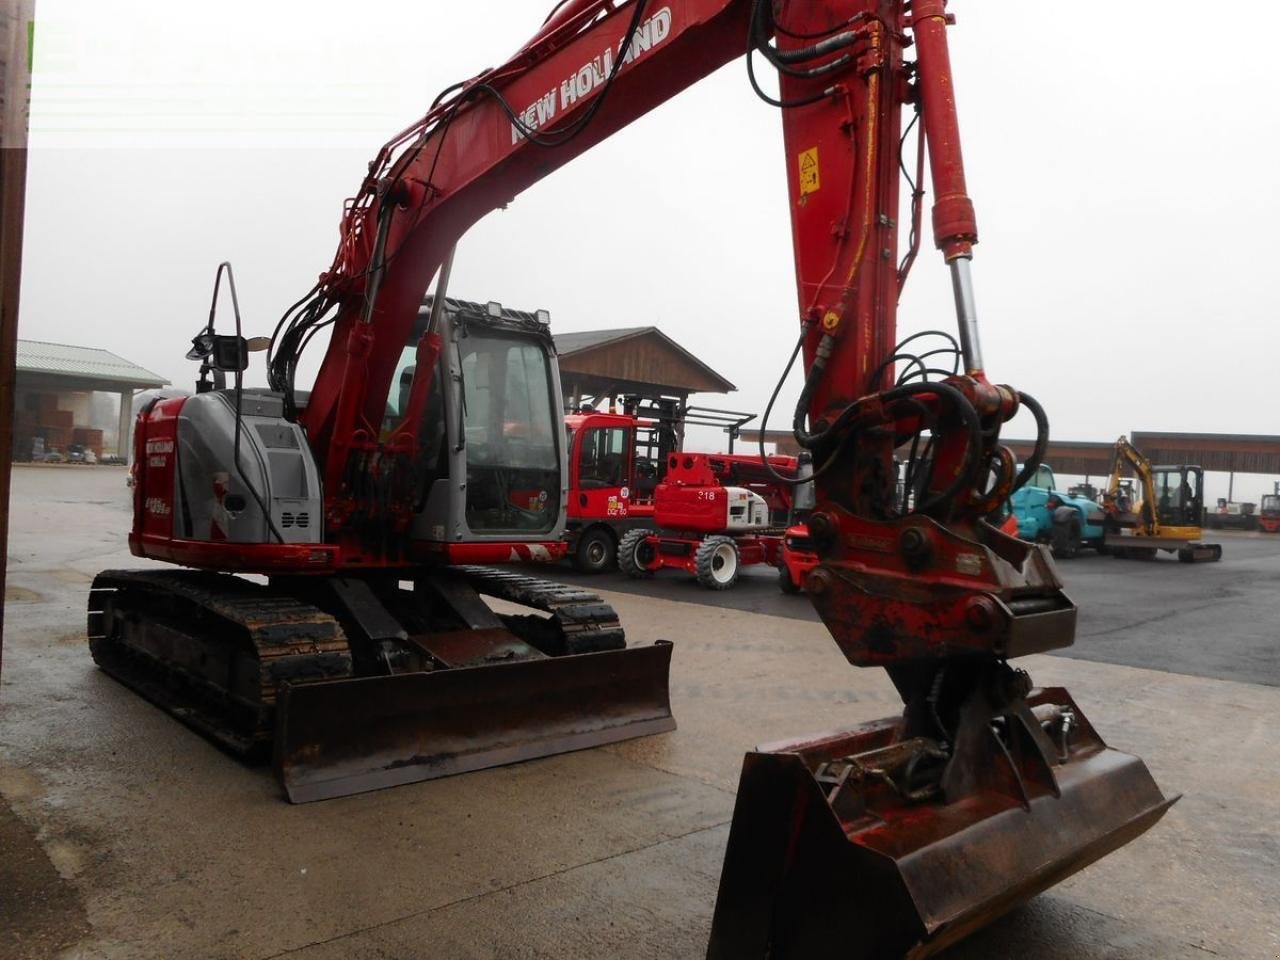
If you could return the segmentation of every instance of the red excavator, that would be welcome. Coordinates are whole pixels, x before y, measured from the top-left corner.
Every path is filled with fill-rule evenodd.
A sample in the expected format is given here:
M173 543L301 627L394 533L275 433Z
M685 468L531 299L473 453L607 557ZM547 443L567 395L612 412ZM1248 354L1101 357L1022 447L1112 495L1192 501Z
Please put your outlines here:
M943 0L564 0L513 59L443 91L425 116L380 150L344 214L337 256L313 288L286 312L269 345L269 392L240 387L254 340L204 329L192 351L214 380L194 398L156 403L140 416L133 551L195 570L104 573L93 586L89 625L98 662L195 725L239 748L273 735L294 798L333 795L670 727L658 701L670 647L624 649L591 601L529 584L525 597L550 617L496 616L477 592L521 599L521 578L448 563L560 537L565 476L556 383L540 318L492 313L428 319L409 358L403 352L431 277L443 295L453 246L474 221L697 80L745 53L748 81L782 118L797 284L795 359L803 354L804 379L792 426L811 458L817 499L807 524L817 562L804 588L849 663L886 669L905 706L899 715L840 732L756 748L745 759L710 936L709 957L926 957L1144 832L1171 806L1139 759L1109 748L1065 690L1039 687L1010 661L1072 644L1077 616L1043 547L1001 534L985 519L1034 473L1048 441L1048 420L1032 397L985 374L970 265L978 231L963 171ZM951 274L959 333L896 340L896 307L922 235L924 155L934 191L931 231ZM1036 450L1020 467L1000 440L1002 426L1023 408L1037 421ZM299 359L315 334L329 329L328 350L309 396L294 387ZM404 403L388 402L399 369L414 368ZM781 77L777 97L755 82L760 60ZM893 452L907 445L906 483L898 485ZM900 167L910 184L906 216L899 217Z

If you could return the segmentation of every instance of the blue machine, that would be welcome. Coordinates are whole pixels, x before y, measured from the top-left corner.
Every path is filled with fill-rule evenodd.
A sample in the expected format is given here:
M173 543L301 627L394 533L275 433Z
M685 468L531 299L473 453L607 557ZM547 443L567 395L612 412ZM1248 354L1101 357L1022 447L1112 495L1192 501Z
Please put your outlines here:
M1055 557L1072 558L1085 546L1105 553L1104 515L1100 506L1092 500L1060 491L1050 466L1041 463L1032 479L1011 496L1011 505L1018 522L1019 538L1049 544Z

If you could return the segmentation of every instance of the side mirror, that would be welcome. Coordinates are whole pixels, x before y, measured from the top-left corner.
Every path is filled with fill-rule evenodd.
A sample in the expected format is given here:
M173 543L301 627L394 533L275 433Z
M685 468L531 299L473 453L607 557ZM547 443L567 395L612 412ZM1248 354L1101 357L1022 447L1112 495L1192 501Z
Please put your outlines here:
M248 354L247 343L244 338L231 335L214 335L211 356L209 362L214 369L226 372L239 372L248 368Z
M192 339L192 347L187 354L187 359L203 361L212 369L223 372L240 372L248 367L249 353L268 349L271 340L265 337L245 338L232 335L218 335L205 332Z

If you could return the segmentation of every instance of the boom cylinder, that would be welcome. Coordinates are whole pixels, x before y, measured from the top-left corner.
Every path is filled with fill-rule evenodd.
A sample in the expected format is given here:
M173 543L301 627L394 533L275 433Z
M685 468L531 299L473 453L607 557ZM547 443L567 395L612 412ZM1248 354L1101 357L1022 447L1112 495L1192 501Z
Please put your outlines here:
M915 5L912 24L917 46L917 79L935 197L932 214L935 241L950 267L962 353L966 372L975 375L984 369L970 265L973 246L978 240L975 212L967 192L950 60L946 36L947 20L944 0L919 0Z
M967 195L952 75L946 36L947 21L944 0L920 0L915 4L912 24L917 50L917 78L935 196L932 213L935 242L949 263L959 257L971 257L973 244L978 240L976 220L972 202Z

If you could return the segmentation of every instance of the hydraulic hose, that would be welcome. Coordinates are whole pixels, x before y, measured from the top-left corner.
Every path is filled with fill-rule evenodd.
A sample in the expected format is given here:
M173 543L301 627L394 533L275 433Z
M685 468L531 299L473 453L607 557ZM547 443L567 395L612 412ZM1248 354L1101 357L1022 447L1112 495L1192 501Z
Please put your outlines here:
M1037 425L1037 438L1032 454L1024 464L1013 485L1011 493L1017 491L1033 476L1040 465L1046 453L1049 440L1049 425L1047 415L1039 403L1028 394L1020 391L1016 394L1020 402L1032 413Z

